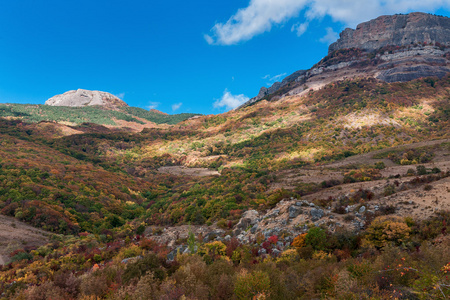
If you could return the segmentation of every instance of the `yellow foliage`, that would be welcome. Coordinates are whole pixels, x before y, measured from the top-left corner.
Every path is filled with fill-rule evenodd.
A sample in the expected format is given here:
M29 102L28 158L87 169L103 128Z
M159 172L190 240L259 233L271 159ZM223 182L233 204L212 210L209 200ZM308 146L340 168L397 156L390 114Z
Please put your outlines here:
M299 249L300 248L304 247L306 244L306 239L307 233L304 233L300 235L296 237L295 237L292 243L292 246Z
M318 250L320 251L315 251L312 256L313 259L320 260L326 260L332 258L332 254L327 253L324 251Z
M300 257L296 249L288 249L284 251L283 251L280 256L276 261L277 262L293 262L299 259Z
M199 253L202 254L207 254L211 256L217 256L215 255L221 256L225 256L226 254L226 248L227 248L225 244L219 241L212 241L214 242L207 243L201 246L199 250Z
M406 242L409 238L410 233L411 229L410 229L403 218L395 216L381 216L374 219L371 224L366 231L365 243L379 248L383 247L391 243L400 244Z

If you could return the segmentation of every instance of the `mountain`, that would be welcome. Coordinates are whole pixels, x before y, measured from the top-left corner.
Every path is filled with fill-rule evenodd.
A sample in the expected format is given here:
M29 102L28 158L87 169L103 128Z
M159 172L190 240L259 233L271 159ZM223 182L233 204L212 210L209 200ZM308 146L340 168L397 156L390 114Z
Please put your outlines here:
M54 96L46 101L44 105L57 106L82 107L87 106L102 106L108 108L116 108L121 107L128 106L125 102L118 98L118 97L106 92L96 91L92 91L81 89L68 91L63 94Z
M448 47L435 43L398 46L384 45L374 51L354 47L334 50L309 70L295 72L273 87L262 91L260 101L222 114L191 117L186 114L172 116L129 106L111 108L99 105L81 107L5 104L0 105L0 237L0 299L323 299L444 299L450 295L450 238L450 76L447 71ZM420 78L428 71L438 76ZM392 23L396 16L382 18Z
M386 82L405 82L424 77L435 76L441 78L450 72L450 18L421 13L412 13L407 15L382 16L373 20L360 24L354 29L348 28L341 32L339 40L329 46L328 55L310 69L297 71L287 77L281 82L274 83L270 88L262 87L258 95L250 100L239 108L254 104L262 99L275 101L287 96L300 95L312 90L317 90L327 84L342 80L360 78L373 78Z
M93 132L107 130L104 126L111 128L118 129L136 131L140 131L146 128L163 127L169 125L173 125L198 115L199 114L185 113L170 115L153 109L149 111L138 107L131 107L121 99L107 92L93 91L79 89L65 92L64 94L54 96L46 101L44 105L16 104L0 104L0 117L21 120L27 122L49 122L58 123L58 131L69 132L73 132L73 128L63 128L63 126L77 126L84 124L82 132L90 131L87 124L92 124L91 128Z
M329 53L339 50L353 48L362 49L368 51L375 51L386 46L406 46L423 43L432 44L450 45L450 18L422 13L412 13L405 15L381 16L373 20L360 24L354 29L348 28L341 32L339 40L329 46Z

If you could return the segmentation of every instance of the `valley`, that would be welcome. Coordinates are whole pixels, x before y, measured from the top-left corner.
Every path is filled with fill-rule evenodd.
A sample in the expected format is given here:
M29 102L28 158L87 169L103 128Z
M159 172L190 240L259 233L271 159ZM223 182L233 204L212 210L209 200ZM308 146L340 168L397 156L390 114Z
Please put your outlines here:
M406 15L383 16L358 26L356 30L345 30L326 56L309 70L300 70L268 88L263 87L258 95L239 107L217 115L185 113L172 115L130 106L110 93L77 89L51 98L44 105L0 104L0 299L406 299L447 299L450 294L450 238L450 40L448 18L420 13Z

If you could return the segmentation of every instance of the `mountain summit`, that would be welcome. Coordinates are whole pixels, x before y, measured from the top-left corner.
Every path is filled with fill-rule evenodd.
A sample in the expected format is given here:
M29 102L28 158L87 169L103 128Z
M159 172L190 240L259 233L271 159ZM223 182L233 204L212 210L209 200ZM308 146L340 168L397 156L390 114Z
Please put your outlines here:
M420 43L433 44L438 43L444 45L450 45L450 18L417 12L406 15L395 15L381 16L373 20L359 24L355 29L348 28L341 32L339 40L329 46L329 54L335 51L344 49L355 48L361 49L369 51L373 51L389 45L402 46L406 46Z
M370 21L360 24L354 29L347 28L340 34L340 38L334 43L330 45L328 55L310 69L297 71L269 87L262 87L257 95L239 108L251 105L263 99L273 101L289 96L299 95L312 90L316 90L332 82L362 78L373 78L385 82L405 82L424 77L436 77L441 78L450 73L450 18L423 13L411 13L407 15L382 16Z
M129 106L126 103L117 97L109 93L100 91L93 91L81 89L77 90L72 90L60 95L57 95L49 99L45 103L46 105L55 106L83 107L86 106L103 106L107 108L113 108Z

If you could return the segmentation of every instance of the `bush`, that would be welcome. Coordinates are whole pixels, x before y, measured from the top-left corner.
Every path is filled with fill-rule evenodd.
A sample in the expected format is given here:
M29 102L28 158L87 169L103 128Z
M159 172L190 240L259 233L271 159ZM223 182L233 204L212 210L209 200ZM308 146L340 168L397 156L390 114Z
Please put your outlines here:
M416 168L418 176L419 175L426 175L427 173L426 167L422 165L418 165Z
M238 299L264 299L269 296L270 286L270 279L268 274L262 271L258 271L251 273L244 269L238 274L236 279L234 292Z
M374 219L366 231L365 242L369 245L375 246L377 248L381 248L386 246L391 243L396 245L400 245L408 241L410 234L411 230L408 226L403 218L395 216L381 216Z
M17 254L16 253L13 257L12 255L11 261L14 262L24 260L31 260L33 259L33 255L29 253L25 252L21 252Z
M156 279L162 280L165 278L166 274L160 263L159 259L156 254L152 253L147 255L143 258L133 263L130 263L125 270L123 277L123 281L127 283L134 279L138 279L143 276L149 271L152 271Z
M322 228L316 227L312 227L314 228L309 229L305 239L305 243L310 246L315 250L324 250L326 247L327 241L327 237L325 232Z

